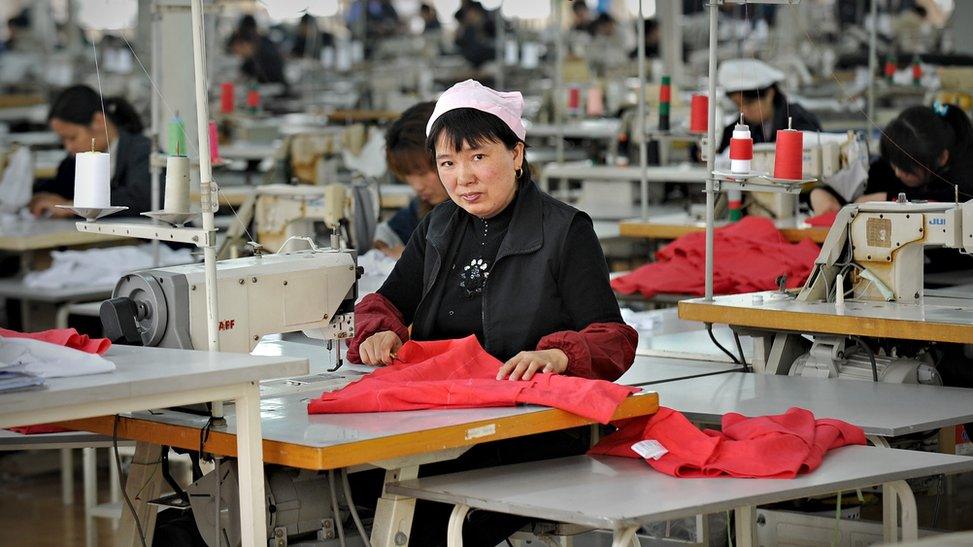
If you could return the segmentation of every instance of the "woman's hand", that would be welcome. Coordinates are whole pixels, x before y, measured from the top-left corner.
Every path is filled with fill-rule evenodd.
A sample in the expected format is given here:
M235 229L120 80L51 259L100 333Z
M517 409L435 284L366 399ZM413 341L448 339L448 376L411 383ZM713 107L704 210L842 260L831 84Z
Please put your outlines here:
M29 211L36 217L45 216L59 218L66 218L74 215L70 210L56 208L55 205L71 205L71 201L57 194L42 192L34 195L28 205Z
M370 336L359 345L359 354L362 364L376 366L387 366L395 357L395 353L402 347L402 342L394 332L390 331L381 331Z
M497 375L497 380L503 380L506 376L510 380L530 380L536 372L560 374L567 370L568 360L567 356L560 348L536 351L522 351L502 365Z
M884 192L876 192L878 193L865 194L859 197L855 201L855 203L863 203L881 201L888 201L888 193Z
M816 188L811 191L809 198L811 207L813 212L818 215L839 210L841 206L837 199L828 191L820 188Z

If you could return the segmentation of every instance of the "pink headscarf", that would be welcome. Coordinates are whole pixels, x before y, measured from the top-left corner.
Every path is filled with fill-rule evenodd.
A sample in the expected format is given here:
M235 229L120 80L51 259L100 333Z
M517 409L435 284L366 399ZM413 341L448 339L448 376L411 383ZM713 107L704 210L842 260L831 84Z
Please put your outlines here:
M521 92L499 92L487 87L472 79L469 79L454 85L443 93L437 102L426 127L426 136L430 134L434 122L445 113L452 110L462 108L471 108L495 115L503 121L520 140L525 140L526 130L521 116L523 111L524 101Z

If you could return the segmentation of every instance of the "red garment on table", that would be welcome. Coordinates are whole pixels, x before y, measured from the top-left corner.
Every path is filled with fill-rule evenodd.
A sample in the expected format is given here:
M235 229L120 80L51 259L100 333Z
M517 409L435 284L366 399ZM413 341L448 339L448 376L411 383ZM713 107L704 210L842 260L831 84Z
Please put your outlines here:
M787 278L787 286L792 288L802 285L810 273L814 262L821 250L809 238L795 244L787 242L769 218L749 216L737 222L716 230L714 236L714 266L713 281L715 294L742 293L776 289L776 278L784 274ZM627 294L640 293L648 299L660 293L704 295L705 275L705 232L694 232L683 236L659 250L656 255L657 260L611 281L612 288L619 293Z
M0 328L0 337L23 338L29 338L75 349L89 353L104 354L111 346L111 341L106 338L91 338L87 335L78 333L75 328L55 329L31 333L26 333Z
M623 375L633 361L638 338L638 332L623 323L594 323L579 331L561 331L549 334L538 341L536 350L560 349L567 355L569 363L566 373L572 376L613 381ZM361 342L377 332L392 331L404 342L409 340L409 330L400 311L387 299L377 292L364 297L355 307L355 337L350 341L346 357L352 363L362 363L358 349Z
M308 404L308 413L348 413L398 411L437 408L466 408L512 406L519 403L544 405L565 410L602 423L609 421L622 400L639 389L605 381L551 374L536 374L528 381L495 380L496 375L502 363L482 349L473 335L462 339L424 342L409 341L401 347L392 365L381 368L338 391L325 393Z
M728 413L722 419L722 431L706 430L701 432L680 413L662 406L653 416L630 419L619 423L619 430L603 439L588 452L592 455L609 455L640 458L631 448L634 443L650 439L659 441L669 452L657 460L646 460L654 469L676 477L707 477L730 476L740 478L792 478L818 468L828 450L851 444L865 445L866 439L862 429L839 420L815 418L809 410L792 408L780 415L749 418L736 413Z
M834 211L830 212L824 213L811 217L807 218L805 222L809 225L817 227L831 227L836 219L838 211Z

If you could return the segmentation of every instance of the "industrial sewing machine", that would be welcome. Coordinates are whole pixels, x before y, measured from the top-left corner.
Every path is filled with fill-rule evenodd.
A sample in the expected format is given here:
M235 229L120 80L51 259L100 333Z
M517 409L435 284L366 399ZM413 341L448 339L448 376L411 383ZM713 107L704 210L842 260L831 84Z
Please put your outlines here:
M964 253L973 252L973 203L911 203L900 196L899 201L848 205L839 212L808 279L796 297L785 293L737 295L732 309L748 315L747 321L725 320L756 339L755 354L766 372L817 377L848 378L898 383L942 384L935 366L935 345L913 331L921 327L957 324L964 328L964 299L950 300L948 306L926 302L923 293L925 251L927 247L952 248ZM869 331L870 343L849 332L856 329L839 330L827 324L849 319L856 321L896 319L895 326L879 334L876 328ZM712 322L728 308L694 301L679 316ZM957 342L944 336L939 341ZM792 321L781 327L785 319Z

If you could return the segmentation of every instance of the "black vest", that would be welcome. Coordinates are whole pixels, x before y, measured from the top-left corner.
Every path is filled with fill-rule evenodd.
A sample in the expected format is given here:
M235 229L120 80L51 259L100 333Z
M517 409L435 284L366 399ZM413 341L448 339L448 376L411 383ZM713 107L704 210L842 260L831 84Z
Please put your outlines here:
M521 184L514 206L514 213L491 270L490 277L482 296L484 345L487 352L502 360L506 360L525 348L534 348L542 337L553 332L576 329L564 309L557 282L566 236L575 216L585 214L541 192L531 180ZM440 275L444 275L443 266L455 246L454 236L462 232L460 228L465 214L454 202L448 201L433 209L427 222L420 224L418 236L426 239L421 298L414 317L412 337L418 340L435 339L433 328L441 289L436 288Z

